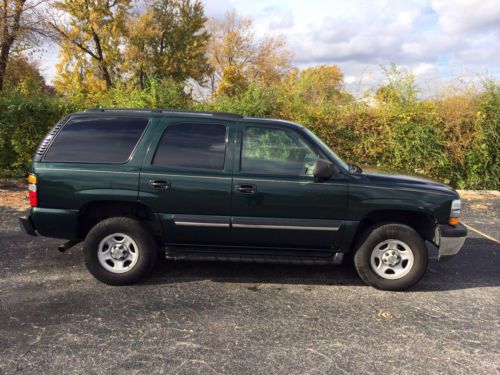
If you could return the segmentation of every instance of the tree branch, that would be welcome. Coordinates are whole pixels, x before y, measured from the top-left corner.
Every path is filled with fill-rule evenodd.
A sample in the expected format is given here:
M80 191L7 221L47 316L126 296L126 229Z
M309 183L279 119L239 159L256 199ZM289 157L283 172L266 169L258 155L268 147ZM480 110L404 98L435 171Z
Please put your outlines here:
M54 23L50 22L49 23L49 24L53 29L55 32L68 41L72 43L86 53L90 55L90 56L100 62L100 58L92 51L83 44L72 38L66 33L55 25Z

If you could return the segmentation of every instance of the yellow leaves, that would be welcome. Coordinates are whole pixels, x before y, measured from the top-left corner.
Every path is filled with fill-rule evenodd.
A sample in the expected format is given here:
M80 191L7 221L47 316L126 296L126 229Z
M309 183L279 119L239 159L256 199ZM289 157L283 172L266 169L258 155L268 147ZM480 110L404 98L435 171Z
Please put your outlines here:
M247 88L247 83L244 77L236 66L227 66L223 68L222 76L222 80L220 81L216 92L216 96L225 95L231 97L243 92Z
M235 67L247 82L255 82L266 86L279 83L286 75L290 69L292 53L286 48L285 39L280 37L268 37L260 39L256 37L251 19L238 17L235 11L227 12L224 20L210 20L207 27L211 35L209 46L207 50L209 62L212 66L213 74L212 79L217 85L223 78L223 72L226 67Z
M487 118L487 114L482 112L483 111L477 111L476 114L476 119L479 120L483 120Z
M341 98L341 94L343 82L343 75L338 67L334 65L328 66L324 65L310 68L300 71L296 70L292 70L287 77L284 83L285 87L295 95L299 95L300 99L308 103L318 106L328 102L332 103Z
M189 78L199 81L203 80L209 70L206 54L206 48L209 37L204 29L204 25L206 20L201 3L190 1L150 1L147 8L139 16L129 17L127 28L127 41L125 51L125 70L131 73L133 82L141 88L148 81L153 79L159 81L172 78L177 81L183 81Z
M62 19L53 24L53 28L58 34L61 60L57 67L58 71L55 83L57 90L71 95L90 94L102 92L110 88L115 80L122 59L119 47L123 43L124 27L123 16L130 7L131 0L116 0L112 2L104 0L96 0L91 2L84 0L62 0L55 3L55 7L67 13Z

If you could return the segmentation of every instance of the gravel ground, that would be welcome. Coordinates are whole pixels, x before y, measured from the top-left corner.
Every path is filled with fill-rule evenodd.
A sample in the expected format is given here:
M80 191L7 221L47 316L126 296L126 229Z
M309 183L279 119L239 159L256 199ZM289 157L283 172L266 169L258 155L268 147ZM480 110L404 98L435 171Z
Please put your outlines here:
M472 231L461 253L449 262L437 263L435 249L431 249L431 259L426 276L412 291L400 293L384 292L363 286L351 266L303 266L161 261L150 278L140 285L125 287L110 287L96 281L85 271L79 246L61 255L56 249L58 240L26 236L17 229L16 218L25 206L24 193L19 187L0 185L0 374L21 373L99 373L266 374L326 374L359 373L413 374L417 373L450 374L499 374L500 368L500 245ZM498 241L500 198L498 192L461 192L465 200L464 222Z

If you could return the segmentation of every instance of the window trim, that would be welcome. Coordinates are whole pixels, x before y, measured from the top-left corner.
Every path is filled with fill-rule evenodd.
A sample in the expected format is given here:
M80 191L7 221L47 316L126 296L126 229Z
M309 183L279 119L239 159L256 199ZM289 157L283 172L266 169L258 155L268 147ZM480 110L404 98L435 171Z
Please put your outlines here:
M63 125L54 136L51 140L40 161L42 163L65 164L82 164L86 165L90 164L109 165L124 165L130 162L133 158L152 121L152 117L136 116L127 116L124 115L120 116L105 116L108 118L112 118L116 119L121 118L126 118L143 119L147 120L146 124L140 136L134 146L128 157L125 161L119 162L107 162L85 161L49 161L45 160L46 155L59 135L61 134L64 129L72 120L77 119L102 119L104 116L75 116L69 117Z
M160 170L167 170L177 172L182 172L187 171L196 172L223 173L226 167L228 146L229 140L229 125L220 122L202 121L196 121L191 120L187 121L178 121L167 124L163 130L161 135L157 143L149 163L149 167ZM224 157L223 164L221 169L205 168L188 167L170 166L163 166L155 165L154 162L157 153L161 144L162 140L169 128L176 125L182 125L180 124L189 125L201 125L199 126L212 125L222 126L225 128L224 145Z
M245 135L247 128L257 128L278 129L278 130L295 132L300 138L316 152L318 158L323 158L325 157L322 151L302 133L295 129L278 125L267 124L263 125L253 124L244 124L241 130L241 137L239 147L239 156L238 171L241 176L273 176L285 178L297 178L314 180L314 176L302 175L279 174L273 173L257 172L248 172L242 171L241 167L243 156L243 144Z

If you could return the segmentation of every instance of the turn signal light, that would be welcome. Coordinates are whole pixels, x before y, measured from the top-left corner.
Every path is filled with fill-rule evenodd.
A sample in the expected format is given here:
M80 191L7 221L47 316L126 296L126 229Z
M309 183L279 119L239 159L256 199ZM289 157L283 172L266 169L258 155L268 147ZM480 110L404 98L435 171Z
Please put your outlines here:
M451 225L458 225L460 222L461 221L457 218L453 217L449 219L448 223Z
M27 178L29 185L28 184L30 206L33 207L37 207L37 179L35 174L29 174L28 178Z

